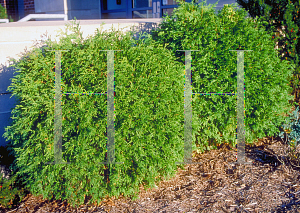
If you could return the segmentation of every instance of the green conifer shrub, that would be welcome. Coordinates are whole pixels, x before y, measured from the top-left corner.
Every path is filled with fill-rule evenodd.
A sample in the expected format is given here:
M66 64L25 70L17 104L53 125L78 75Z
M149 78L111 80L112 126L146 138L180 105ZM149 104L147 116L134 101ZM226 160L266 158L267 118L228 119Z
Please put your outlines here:
M200 50L191 52L192 89L192 93L207 93L211 92L232 93L237 93L237 52L228 50L253 50L244 52L245 104L245 137L246 143L251 143L258 138L276 135L279 130L279 126L285 121L282 114L286 114L292 107L288 101L292 99L291 88L288 84L295 64L280 60L272 39L272 35L267 33L264 27L266 24L255 19L247 18L247 12L243 9L234 9L232 5L226 6L216 14L213 5L204 6L204 2L197 4L180 1L179 7L174 9L172 15L164 18L158 29L151 32L152 38L174 53L178 61L184 64L185 60L184 52L180 52L175 50ZM197 141L201 152L211 148L216 148L216 144L226 142L234 145L236 141L236 110L237 104L235 95L192 95L193 120L197 120L197 136L193 136L193 142Z
M300 82L299 84L300 76L300 44L299 40L300 34L300 19L299 15L300 9L300 2L297 0L274 0L268 1L252 0L254 1L236 0L242 7L246 9L251 17L257 17L267 22L266 29L270 31L273 35L272 39L278 43L279 53L279 57L283 60L294 61L297 66L296 67L293 73L293 76L291 80L291 85L293 88L293 93L295 96L295 101L299 103L300 98L299 94L300 88ZM277 29L281 29L284 36L279 34ZM297 106L300 106L298 103Z
M12 111L13 124L7 127L4 136L10 141L8 146L16 159L12 167L22 179L32 194L41 195L45 198L66 199L73 205L79 205L89 201L90 203L99 202L108 195L117 197L121 195L137 198L136 194L141 184L145 184L146 188L151 187L163 177L168 178L174 176L178 167L185 168L174 163L183 161L184 153L184 66L176 61L174 55L169 51L149 38L134 40L131 31L125 35L121 32L100 32L98 29L95 35L84 40L78 26L69 27L73 33L64 32L58 42L47 41L45 46L39 49L35 49L18 61L14 60L17 74L8 89L17 99L16 107ZM124 162L124 164L96 164L107 160L107 128L107 95L62 96L62 157L64 162L71 163L50 165L45 163L54 161L54 109L55 53L47 50L70 50L62 53L61 62L61 84L62 92L77 93L105 93L107 89L107 53L99 50L124 50L114 52L115 100L115 162Z
M7 13L5 8L0 4L0 19L7 19Z
M0 19L8 19L7 11L0 3ZM9 17L9 21L12 22L14 21L11 17L10 15Z

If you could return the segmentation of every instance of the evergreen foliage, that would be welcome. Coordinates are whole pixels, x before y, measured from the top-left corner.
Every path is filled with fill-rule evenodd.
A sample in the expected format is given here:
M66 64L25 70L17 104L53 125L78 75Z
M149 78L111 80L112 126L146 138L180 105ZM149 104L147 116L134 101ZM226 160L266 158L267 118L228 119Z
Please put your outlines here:
M46 45L40 49L35 49L19 60L14 60L17 74L8 89L17 98L17 103L12 112L12 125L7 127L4 136L9 140L8 149L16 158L11 168L34 196L42 194L44 198L67 199L73 206L85 203L98 203L108 196L129 196L136 200L140 185L144 184L146 189L152 187L161 180L173 177L178 167L185 168L174 163L183 161L184 151L184 54L175 50L201 50L192 54L193 92L236 92L236 76L237 60L236 53L228 50L244 49L254 51L245 53L245 84L246 140L249 144L258 137L275 134L285 118L280 114L289 112L291 107L288 102L291 98L288 84L294 65L285 61L281 62L274 49L270 34L266 34L261 22L245 19L246 12L242 10L236 11L230 6L224 7L218 15L213 14L215 9L182 2L171 18L167 16L160 30L137 40L132 38L132 32L124 35L121 31L103 32L97 31L95 35L84 40L78 24L67 27L70 32L62 32L59 42L46 41ZM216 137L218 144L229 141L235 143L236 119L236 96L193 96L193 142L196 138L196 132L202 136L197 136L201 151L215 145L206 143ZM96 95L62 96L62 160L71 164L45 164L54 160L54 113L55 53L47 50L69 50L61 55L61 84L62 92L78 93L107 93L107 52L99 50L124 50L114 52L115 104L115 162L124 162L124 164L97 164L107 160L107 123L107 106L106 95ZM222 132L223 138L218 134Z
M8 19L8 17L6 9L0 4L0 19ZM9 20L11 22L15 21L11 18L11 17L10 15Z
M300 92L300 85L299 81L300 77L300 40L299 42L300 34L300 2L297 0L270 0L266 1L262 0L251 0L247 1L243 0L237 0L238 4L240 4L243 8L247 10L251 17L255 18L256 17L261 20L266 22L265 26L268 31L273 35L272 39L276 42L278 42L279 50L279 56L282 60L293 61L297 65L293 72L293 76L291 80L291 86L294 88L292 93L296 95L295 96L294 100L298 102L300 101L299 90ZM276 29L281 29L285 37L279 35ZM284 29L281 27L284 26ZM300 106L299 104L296 105Z
M123 35L122 31L104 32L97 31L95 35L84 40L82 34L78 26L68 26L67 32L62 32L59 42L47 41L45 46L40 49L35 49L19 61L15 61L16 75L8 89L17 99L17 103L12 112L13 125L7 127L4 135L10 142L8 146L11 152L17 158L11 168L20 176L33 195L43 194L44 198L67 199L72 205L83 204L88 198L92 198L89 202L100 202L106 195L113 196L131 196L135 200L140 184L144 183L146 188L151 187L163 177L168 178L174 176L178 167L184 169L183 165L176 166L176 162L182 162L184 154L183 146L184 104L184 66L177 62L169 50L163 48L150 39L142 40L132 39L132 32ZM50 165L45 163L54 161L54 97L55 57L53 52L46 50L70 50L62 53L61 62L62 75L61 80L62 92L83 93L105 93L107 89L107 53L99 50L123 50L123 52L115 52L114 68L115 76L115 162L124 162L124 164L97 164L107 160L107 150L106 146L107 138L107 100L106 95L96 95L62 96L62 157L64 162L70 162L70 164L58 164Z
M7 13L5 8L0 4L0 19L7 19Z
M184 53L175 50L200 50L191 53L192 57L192 93L207 93L211 92L232 93L237 92L237 52L228 50L253 50L244 53L245 99L245 139L248 144L259 138L275 135L279 132L279 126L285 121L282 114L286 114L291 108L289 102L292 98L289 83L295 64L279 59L272 40L272 35L266 32L265 23L256 19L247 18L247 12L243 9L234 9L232 5L226 6L216 15L212 4L204 7L205 1L199 4L180 2L180 6L174 9L171 17L167 15L162 22L159 28L151 33L154 40L160 43L175 54L178 61L184 64L185 58ZM198 135L192 139L198 141L198 145L201 152L211 148L216 148L216 145L225 142L229 142L234 146L236 139L236 96L220 95L205 96L193 95L192 107L193 111L193 120L197 120L197 127Z

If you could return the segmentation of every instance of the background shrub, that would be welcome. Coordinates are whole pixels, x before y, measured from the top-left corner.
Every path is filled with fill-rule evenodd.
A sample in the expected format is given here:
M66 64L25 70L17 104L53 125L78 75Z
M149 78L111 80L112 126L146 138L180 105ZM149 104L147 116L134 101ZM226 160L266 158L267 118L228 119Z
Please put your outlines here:
M7 13L5 8L0 4L0 19L7 19Z
M8 17L6 9L0 4L0 19L8 19ZM10 15L9 21L12 22L14 21L11 17Z
M291 89L288 85L294 64L279 59L270 35L266 31L261 22L255 19L246 18L247 12L243 9L237 10L230 5L226 6L216 15L214 11L213 5L204 6L204 1L200 5L180 1L179 7L175 8L171 16L166 16L157 30L151 31L152 38L174 53L179 62L184 63L185 59L184 52L176 52L176 50L200 50L191 53L192 59L191 65L192 75L192 93L222 92L237 93L237 52L228 50L254 50L244 53L245 99L245 138L247 143L251 143L258 138L275 135L279 131L279 127L284 121L282 114L286 114L292 107L288 101L292 100ZM203 96L193 94L193 119L197 120L197 128L199 135L193 138L193 142L197 139L201 152L211 148L216 148L216 144L229 141L233 145L236 141L236 96L222 95Z

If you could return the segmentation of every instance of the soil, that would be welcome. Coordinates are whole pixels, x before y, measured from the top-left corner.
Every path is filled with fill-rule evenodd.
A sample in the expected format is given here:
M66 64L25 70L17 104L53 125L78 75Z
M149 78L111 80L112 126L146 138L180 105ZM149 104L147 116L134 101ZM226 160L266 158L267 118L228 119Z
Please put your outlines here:
M236 161L236 149L225 143L216 150L211 150L201 154L194 152L193 162L201 162L201 164L189 164L185 165L185 171L179 168L176 176L169 180L160 182L156 188L147 191L141 186L138 200L132 201L128 198L121 197L118 199L113 198L104 200L99 206L83 205L73 209L66 201L54 200L46 200L39 196L38 197L28 194L18 207L11 209L2 209L2 212L36 212L40 213L53 212L151 212L251 212L300 212L300 164L298 160L289 157L288 150L289 146L280 138L266 137L257 141L251 145L246 144L245 149L246 156L245 158L247 162L252 161L251 165L243 164L239 164L233 165L229 163Z

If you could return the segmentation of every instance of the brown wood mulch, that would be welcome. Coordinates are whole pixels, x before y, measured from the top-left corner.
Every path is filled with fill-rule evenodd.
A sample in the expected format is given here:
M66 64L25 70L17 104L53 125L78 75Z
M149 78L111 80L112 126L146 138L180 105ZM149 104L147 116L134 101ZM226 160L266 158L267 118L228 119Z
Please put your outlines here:
M254 162L250 165L241 164L235 165L229 164L236 161L236 153L235 148L223 144L216 150L211 150L201 154L196 154L193 158L193 162L201 162L201 164L193 164L185 165L185 170L178 169L176 176L167 181L163 181L158 184L157 188L150 189L146 192L142 186L140 188L139 199L135 201L122 197L118 199L105 199L99 206L85 205L74 208L69 206L66 201L52 200L44 200L41 196L37 197L29 194L17 208L3 211L12 213L19 212L36 212L40 213L53 212L147 212L254 212L300 212L300 170L299 165L296 160L292 160L288 155L288 145L280 138L274 138L268 137L259 140L252 145L246 145L245 149L247 162Z

